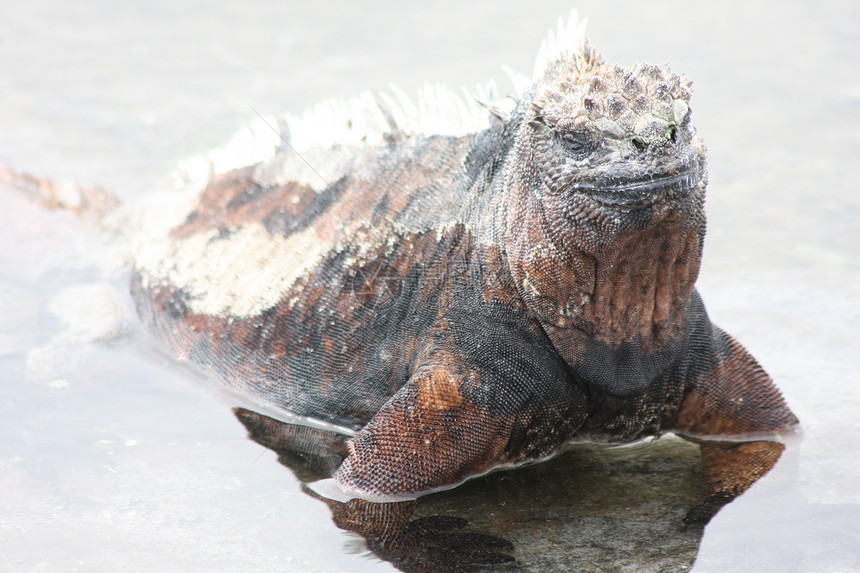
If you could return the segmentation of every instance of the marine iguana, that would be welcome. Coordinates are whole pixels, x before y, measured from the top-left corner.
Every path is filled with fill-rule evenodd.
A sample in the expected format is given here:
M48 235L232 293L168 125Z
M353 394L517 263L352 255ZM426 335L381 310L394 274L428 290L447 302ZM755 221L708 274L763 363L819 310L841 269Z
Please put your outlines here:
M345 492L370 499L412 498L496 468L547 458L572 440L623 443L672 431L702 442L710 513L744 490L778 460L782 444L751 439L772 437L798 423L769 377L745 349L711 322L695 287L705 233L706 151L691 122L691 82L663 67L639 64L629 69L606 62L590 46L574 18L544 43L533 82L523 82L510 106L490 105L484 111L437 88L422 112L400 96L324 106L286 122L268 158L216 174L173 220L159 204L160 223L140 226L132 290L144 323L172 352L214 373L237 391L308 420L318 420L349 434L348 454L334 478ZM454 108L456 123L439 121Z

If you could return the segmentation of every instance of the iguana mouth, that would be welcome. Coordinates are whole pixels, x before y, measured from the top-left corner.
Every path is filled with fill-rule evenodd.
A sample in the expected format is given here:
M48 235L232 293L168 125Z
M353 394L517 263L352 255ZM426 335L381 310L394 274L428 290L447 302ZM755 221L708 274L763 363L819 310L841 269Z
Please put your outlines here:
M699 185L701 178L698 169L693 168L676 175L654 175L636 180L622 182L600 182L588 185L577 185L576 190L591 197L596 201L613 209L626 211L639 209L651 206L664 200L674 200L686 198L694 188Z

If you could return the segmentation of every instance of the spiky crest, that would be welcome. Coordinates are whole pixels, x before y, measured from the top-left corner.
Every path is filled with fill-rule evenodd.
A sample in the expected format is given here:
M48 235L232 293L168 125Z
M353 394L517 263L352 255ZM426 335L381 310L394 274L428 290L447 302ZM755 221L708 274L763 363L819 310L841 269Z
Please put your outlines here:
M507 119L513 108L514 99L502 97L493 81L472 90L463 89L463 96L442 85L428 85L420 89L415 100L395 86L377 95L367 91L352 99L328 99L310 108L300 115L268 116L260 118L238 133L224 146L206 154L192 157L181 163L177 179L180 185L201 185L214 175L238 167L269 159L287 144L298 152L337 145L377 145L382 143L386 134L396 132L411 135L463 135L487 129L492 118ZM572 11L567 20L559 18L556 29L549 31L539 50L532 79L509 68L503 68L513 84L513 97L518 98L526 92L555 65L572 65L575 69L586 70L596 62L597 55L590 47L585 36L586 20L579 20L576 11Z

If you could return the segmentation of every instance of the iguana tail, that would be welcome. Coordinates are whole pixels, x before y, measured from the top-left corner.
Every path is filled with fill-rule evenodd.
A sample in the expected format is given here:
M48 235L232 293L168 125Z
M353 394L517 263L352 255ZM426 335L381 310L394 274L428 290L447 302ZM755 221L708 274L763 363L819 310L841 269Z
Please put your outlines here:
M85 186L69 181L58 182L24 172L20 172L4 166L0 166L0 185L5 185L20 192L28 199L48 209L56 209L69 211L81 217L100 220L119 206L120 202L116 195L107 189L100 187Z

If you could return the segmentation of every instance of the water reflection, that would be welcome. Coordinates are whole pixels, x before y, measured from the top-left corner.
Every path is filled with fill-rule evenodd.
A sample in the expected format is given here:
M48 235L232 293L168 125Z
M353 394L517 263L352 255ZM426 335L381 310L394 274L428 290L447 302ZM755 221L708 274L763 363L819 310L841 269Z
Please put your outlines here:
M327 504L331 510L334 523L342 529L357 533L366 539L370 549L379 557L406 571L446 571L484 569L490 566L513 565L516 559L508 553L514 546L503 538L469 528L469 520L460 516L446 515L416 516L416 511L424 500L417 500L389 503L376 503L358 499L343 502L321 497L305 486L302 490ZM345 436L326 431L283 423L242 408L236 408L234 412L253 440L276 452L281 463L293 471L297 478L305 483L331 477L348 453Z
M624 447L577 446L550 462L492 474L471 481L454 490L425 496L418 500L393 503L375 503L356 499L345 503L321 497L305 486L303 491L329 505L336 526L363 536L372 552L404 571L619 570L631 567L638 571L687 571L693 566L702 537L704 524L729 498L703 501L708 482L721 479L756 481L775 464L785 446L774 442L753 442L746 444L722 444L704 451L734 457L734 465L723 465L720 475L703 476L698 446L670 435L655 441ZM254 441L278 453L278 459L305 484L330 477L348 453L345 436L313 428L287 424L243 408L234 409L236 415Z

